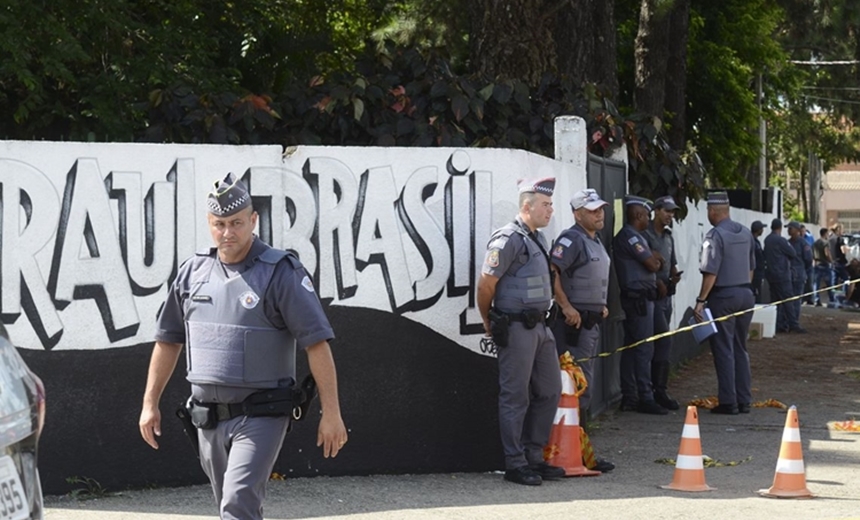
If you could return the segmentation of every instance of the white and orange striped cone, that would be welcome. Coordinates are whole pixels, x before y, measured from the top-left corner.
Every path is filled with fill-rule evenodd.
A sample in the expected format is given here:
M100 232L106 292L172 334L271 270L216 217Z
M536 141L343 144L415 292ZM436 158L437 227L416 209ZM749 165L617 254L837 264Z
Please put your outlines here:
M715 489L708 486L705 481L704 468L699 429L697 409L695 406L688 406L673 478L671 484L659 487L666 489L692 492L709 491Z
M773 485L768 489L762 489L758 491L761 496L773 498L810 498L814 496L806 487L805 471L802 454L802 447L799 429L799 422L795 405L791 406L788 411L775 473Z
M580 441L579 410L579 402L573 378L566 370L561 369L562 393L557 410L548 445L544 449L544 458L548 464L561 467L565 470L565 476L592 476L601 475L600 471L591 470L584 466Z

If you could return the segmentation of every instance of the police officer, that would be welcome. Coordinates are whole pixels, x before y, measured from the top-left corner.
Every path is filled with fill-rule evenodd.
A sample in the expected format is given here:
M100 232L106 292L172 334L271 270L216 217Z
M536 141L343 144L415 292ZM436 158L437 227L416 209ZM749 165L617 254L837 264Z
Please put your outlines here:
M627 222L613 239L614 263L620 289L622 308L627 316L624 322L625 342L628 345L652 336L654 329L654 302L657 298L656 272L662 268L663 260L658 251L653 253L642 233L649 224L652 201L641 197L629 196L624 199ZM651 364L654 351L653 342L646 342L632 349L624 350L621 355L621 383L622 397L621 410L660 415L668 414L668 410L655 402L652 383Z
M595 360L589 359L597 355L600 338L600 325L608 314L607 297L610 269L610 258L597 233L604 228L604 208L607 204L594 189L586 189L575 193L570 203L576 224L562 232L554 243L551 258L555 287L555 299L565 319L556 321L553 330L559 354L569 351L575 360L588 359L576 362L581 368L587 383L586 389L579 397L579 410L587 410L590 402ZM614 469L614 464L598 457L594 469L604 472Z
M663 259L660 270L656 273L658 298L654 303L654 334L658 335L669 331L673 309L672 300L681 274L678 270L673 236L671 227L677 205L672 196L664 196L654 200L654 217L643 233L652 251L657 251ZM668 410L679 410L679 403L668 394L667 390L670 367L670 356L672 344L672 335L655 340L654 345L654 353L651 363L651 373L655 402Z
M545 318L552 301L552 287L546 238L539 230L549 224L553 212L552 201L555 178L546 178L535 181L520 181L519 186L519 213L514 221L495 231L490 238L477 288L477 305L483 320L486 334L492 336L498 348L499 378L499 424L505 460L505 480L524 485L540 485L543 480L564 477L564 469L546 464L543 457L543 448L548 441L561 393L561 382L554 338Z
M709 222L714 226L705 236L702 248L700 269L703 279L694 310L697 320L703 321L705 305L711 310L714 319L752 308L754 304L754 298L750 284L755 266L755 245L751 232L744 226L731 220L728 194L723 191L709 193L707 203ZM717 332L709 339L717 375L719 404L710 411L721 414L749 413L751 400L751 372L746 344L752 313L748 313L716 322Z
M812 267L812 254L811 249L804 237L804 231L802 225L795 221L791 221L787 226L790 238L789 243L796 252L796 256L791 258L792 286L792 296L798 296L804 294L808 273ZM794 307L794 311L793 315L799 320L802 302L801 297L790 302ZM797 327L790 329L791 332L806 333L806 329L800 326L798 321Z
M831 285L832 270L831 265L832 261L831 253L828 240L830 231L827 227L822 227L819 232L820 238L813 245L814 274L813 289L815 291L814 300L816 306L822 306L822 300L820 290ZM828 307L832 307L836 304L833 289L827 291L828 295Z
M762 284L764 279L765 267L765 263L764 252L759 237L763 234L764 224L760 221L756 220L751 225L750 229L755 241L755 255L756 265L753 276L752 287L756 303L762 303Z
M795 250L781 234L782 230L782 222L778 219L774 219L771 224L771 233L765 238L764 251L766 263L765 275L769 285L771 302L782 301L793 296L791 262L796 258L797 254ZM800 329L798 317L795 313L796 308L789 302L777 305L777 332L787 332Z
M310 369L318 387L322 410L317 439L325 457L335 457L348 439L340 413L335 367L328 341L335 337L305 269L293 254L271 248L253 234L258 219L246 186L231 173L216 184L207 199L209 228L215 247L197 253L181 265L160 312L139 425L143 439L157 450L156 437L161 435L160 398L185 344L187 359L187 379L191 384L190 412L196 429L201 467L209 477L222 519L261 519L267 482L288 429L291 407L282 400L296 380L295 355L297 346L307 352ZM272 409L271 416L260 409Z

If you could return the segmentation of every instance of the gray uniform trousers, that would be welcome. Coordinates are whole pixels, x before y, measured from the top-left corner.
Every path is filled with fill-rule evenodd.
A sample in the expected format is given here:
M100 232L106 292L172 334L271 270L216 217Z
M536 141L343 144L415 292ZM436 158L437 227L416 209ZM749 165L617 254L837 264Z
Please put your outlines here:
M543 462L543 448L548 442L561 393L560 365L556 353L555 341L550 328L541 323L528 331L521 322L511 322L509 330L509 345L498 349L499 376L499 424L506 469L514 469L525 465Z
M751 404L751 375L749 357L746 345L746 341L753 313L747 313L722 321L716 322L717 333L709 339L718 381L718 397L720 405ZM714 287L709 296L708 305L714 318L725 316L754 306L754 295L749 287Z
M622 396L633 401L654 401L651 377L651 365L654 349L654 342L646 342L634 348L622 351L620 364ZM645 315L640 315L637 311L635 301L622 299L622 308L627 316L624 322L624 346L629 345L653 335L654 327L654 301L644 300Z
M267 483L283 442L289 422L289 417L252 417L241 416L220 422L212 429L198 430L201 466L211 482L222 520L255 520L263 518L262 504L265 497Z
M565 350L569 351L574 360L593 357L597 355L600 341L600 325L594 325L590 330L580 326L576 345L567 344L565 340L567 327L560 315L553 328L553 332L557 345L565 345ZM593 378L596 359L592 359L582 362L577 361L577 365L581 368L588 385L584 393L579 396L579 402L580 416L583 417L583 411L588 409L592 393Z
M670 323L673 309L672 304L672 296L668 296L660 298L654 302L654 335L670 331ZM670 354L672 345L672 336L667 336L656 340L654 346L653 362L668 362L670 358Z

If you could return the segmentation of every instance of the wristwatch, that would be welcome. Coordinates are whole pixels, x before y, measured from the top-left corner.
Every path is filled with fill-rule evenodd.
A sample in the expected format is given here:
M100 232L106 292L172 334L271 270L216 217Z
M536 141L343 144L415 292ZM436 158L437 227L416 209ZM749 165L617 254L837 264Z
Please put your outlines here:
M707 300L706 299L698 298L697 296L696 301L698 303L706 304L707 302Z

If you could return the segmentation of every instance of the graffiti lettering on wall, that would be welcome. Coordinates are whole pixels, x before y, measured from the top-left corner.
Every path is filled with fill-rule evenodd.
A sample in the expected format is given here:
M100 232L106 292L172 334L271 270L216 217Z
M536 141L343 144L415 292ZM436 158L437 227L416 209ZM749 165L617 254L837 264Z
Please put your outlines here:
M515 212L515 190L499 190L495 197L492 171L471 168L472 157L464 151L449 152L438 163L400 171L393 165L358 170L333 157L310 157L273 166L249 166L242 172L260 216L258 235L274 246L295 251L313 276L321 298L334 306L363 307L399 314L423 324L477 352L482 327L475 305L475 281L496 213L508 220ZM21 328L37 338L38 344L23 347L92 349L116 347L153 340L155 312L180 262L208 243L202 202L206 191L199 188L193 159L178 159L154 181L132 170L101 172L99 159L78 157L62 172L47 172L19 159L0 158L0 319L14 331Z

